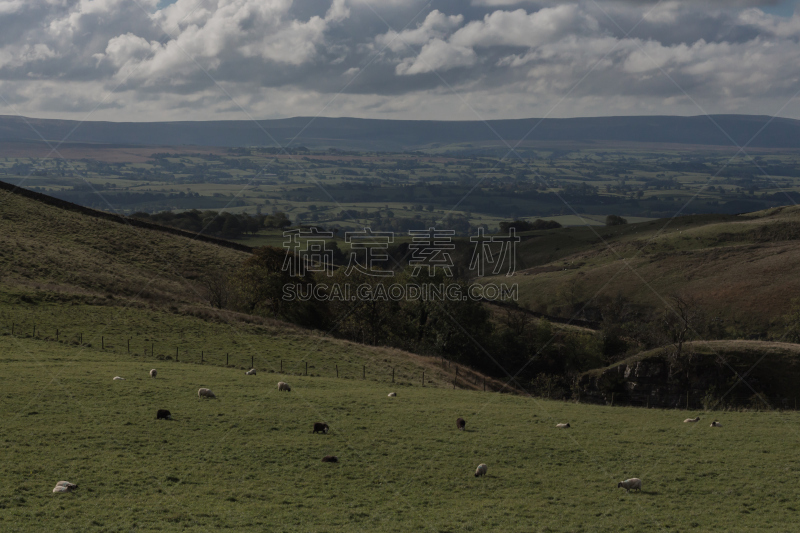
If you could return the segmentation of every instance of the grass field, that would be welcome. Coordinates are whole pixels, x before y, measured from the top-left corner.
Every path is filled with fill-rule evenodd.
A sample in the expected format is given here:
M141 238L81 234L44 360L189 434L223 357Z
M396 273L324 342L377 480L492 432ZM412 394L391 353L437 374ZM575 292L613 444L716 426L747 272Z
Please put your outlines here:
M700 413L700 424L681 423L691 412L599 407L537 400L517 396L436 388L397 387L398 398L387 398L391 385L366 381L286 376L294 391L278 394L275 384L283 376L263 373L248 377L239 369L138 360L29 339L0 336L2 457L0 464L0 531L38 531L416 531L794 531L798 522L800 417L793 413ZM615 483L632 476L643 478L643 492L626 494ZM78 483L79 489L71 494L52 494L52 488L59 479ZM212 388L219 400L200 400L195 393L201 385ZM311 434L312 424L324 420L332 427L329 435ZM175 421L155 421L157 408L172 410ZM486 478L474 478L474 468L483 461L490 466ZM456 431L454 421L459 415L467 419L467 432ZM339 464L323 464L322 455L338 455ZM568 421L573 429L556 430L555 423ZM159 377L151 380L146 371L155 366ZM716 416L724 427L707 427ZM118 374L126 381L111 381Z

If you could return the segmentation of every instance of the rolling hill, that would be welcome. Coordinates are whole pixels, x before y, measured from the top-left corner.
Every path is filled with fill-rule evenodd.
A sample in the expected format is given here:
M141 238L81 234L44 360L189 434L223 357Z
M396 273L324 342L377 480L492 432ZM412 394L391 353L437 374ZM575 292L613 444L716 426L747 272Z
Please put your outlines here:
M426 386L452 386L455 368L434 359L384 347L369 347L329 337L323 332L303 329L288 323L211 308L202 279L233 270L250 255L232 243L197 240L190 234L152 225L134 225L106 213L73 206L74 210L41 201L45 197L20 190L0 192L0 334L101 351L110 357L120 356L248 368L251 363L261 370L291 375L334 376L351 379L364 378L402 385L421 385L424 372ZM459 387L483 390L484 376L461 367ZM488 389L502 389L500 382L486 378Z
M413 150L451 145L486 144L504 146L503 140L513 145L525 139L523 146L539 143L602 145L606 143L660 144L733 147L747 145L754 148L800 148L800 121L766 116L734 115L715 115L694 117L660 116L606 117L559 119L528 119L479 121L426 121L312 117L251 121L139 122L84 122L0 115L0 141L62 141L124 145L266 146L302 146L384 151Z
M611 297L622 295L638 306L664 308L667 296L678 293L690 296L709 313L736 325L736 334L765 336L771 322L788 312L792 300L800 295L800 208L791 206L742 215L710 215L688 216L610 227L576 227L525 233L518 248L517 270L513 279L519 284L520 301L535 310L568 317L601 295Z

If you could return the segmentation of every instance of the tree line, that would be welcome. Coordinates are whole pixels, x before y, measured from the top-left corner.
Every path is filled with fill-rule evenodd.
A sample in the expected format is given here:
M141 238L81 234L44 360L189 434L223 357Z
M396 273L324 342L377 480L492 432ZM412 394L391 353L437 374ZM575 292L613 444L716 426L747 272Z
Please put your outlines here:
M284 228L291 225L291 221L285 213L277 212L270 215L262 215L236 214L211 210L201 211L196 209L177 213L170 211L164 211L153 214L142 212L133 213L131 217L188 231L226 238L237 238L247 234L254 234L265 228Z

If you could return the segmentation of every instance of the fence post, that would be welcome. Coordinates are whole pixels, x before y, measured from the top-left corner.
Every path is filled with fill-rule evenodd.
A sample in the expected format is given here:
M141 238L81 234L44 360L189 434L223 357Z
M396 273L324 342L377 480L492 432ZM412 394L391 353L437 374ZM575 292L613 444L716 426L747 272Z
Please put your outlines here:
M127 339L127 353L130 354L130 339Z
M201 364L203 364L204 360L204 351L201 350Z
M155 357L154 347L154 343L151 343L151 356Z
M59 339L59 331L57 327L56 332L56 341L60 340Z

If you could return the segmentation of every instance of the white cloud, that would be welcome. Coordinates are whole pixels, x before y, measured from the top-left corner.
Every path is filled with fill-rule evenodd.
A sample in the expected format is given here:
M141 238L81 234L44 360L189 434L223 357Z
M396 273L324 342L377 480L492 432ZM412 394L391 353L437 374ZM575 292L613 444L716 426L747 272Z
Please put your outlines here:
M582 34L595 33L599 28L597 21L589 15L581 11L577 5L562 5L551 8L545 8L529 14L523 9L512 11L496 11L485 16L483 20L470 22L451 36L450 40L454 45L473 47L508 46L518 46L533 47L559 38L569 31Z
M437 38L426 44L417 57L406 59L395 68L398 75L410 75L438 71L444 71L454 68L474 65L477 59L477 55L471 48L452 44Z
M410 46L421 46L434 39L442 39L453 29L461 25L464 19L463 15L455 15L447 16L437 10L433 10L426 16L425 20L412 30L406 30L399 32L392 30L384 34L378 35L375 39L377 45L382 48L387 47L394 52L399 52Z

